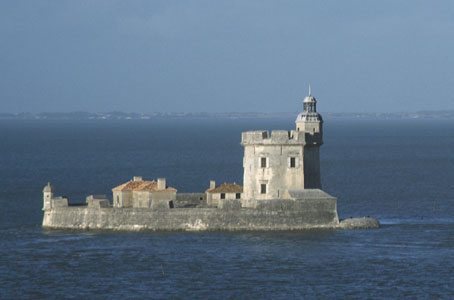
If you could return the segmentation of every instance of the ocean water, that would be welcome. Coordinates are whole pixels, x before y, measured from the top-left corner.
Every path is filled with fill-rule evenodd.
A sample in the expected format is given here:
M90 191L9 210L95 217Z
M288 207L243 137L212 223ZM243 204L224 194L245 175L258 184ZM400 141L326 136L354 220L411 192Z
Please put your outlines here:
M183 192L204 191L212 178L219 182L242 182L242 162L241 131L256 129L292 129L295 125L291 119L233 119L227 120L92 121L0 121L0 299L272 299L403 299L453 299L454 292L454 122L427 120L397 121L325 121L325 142L321 150L322 183L324 190L338 198L339 218L370 216L378 218L383 225L381 229L344 231L324 230L288 232L204 232L200 233L68 231L43 230L40 225L42 220L42 188L49 180L56 189L56 194L68 196L72 202L83 202L86 195L103 193L111 196L110 189L136 175L148 178L167 177L168 184Z

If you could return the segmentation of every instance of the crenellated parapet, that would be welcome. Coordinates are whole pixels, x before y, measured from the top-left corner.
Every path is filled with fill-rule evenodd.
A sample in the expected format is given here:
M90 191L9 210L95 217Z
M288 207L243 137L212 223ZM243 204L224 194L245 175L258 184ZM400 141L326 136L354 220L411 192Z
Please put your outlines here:
M268 130L259 130L257 131L248 131L242 133L242 140L241 144L244 146L251 145L300 145L302 146L307 145L318 144L322 144L322 133L311 133L300 131L293 130L289 131L281 130L275 130L271 131L271 135Z
M280 145L284 144L301 145L306 145L305 133L296 131L274 130L270 132L268 131L260 130L258 131L248 131L242 133L242 140L241 144L244 146L249 145Z

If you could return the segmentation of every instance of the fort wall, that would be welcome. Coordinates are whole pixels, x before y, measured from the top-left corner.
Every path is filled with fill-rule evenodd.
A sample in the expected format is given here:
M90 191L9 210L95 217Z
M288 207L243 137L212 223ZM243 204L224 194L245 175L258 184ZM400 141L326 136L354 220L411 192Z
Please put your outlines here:
M169 202L149 208L119 208L107 206L105 199L96 199L83 206L74 206L56 205L50 210L45 210L42 226L46 228L63 229L75 229L94 230L99 229L133 231L143 230L162 231L207 231L224 230L230 231L247 230L279 230L328 229L379 228L378 220L371 218L350 219L340 222L337 213L337 199L319 189L289 190L290 199L277 199L254 201L254 208L244 208L239 200L221 199L217 208L199 207L180 208L171 206ZM175 201L181 205L183 199L189 202L200 203L201 193L188 194L181 194L181 198Z
M316 228L337 228L339 224L336 206L336 198L327 199L279 200L266 201L256 208L241 208L238 200L223 201L219 208L176 208L155 210L147 208L110 208L82 206L57 207L49 211L45 211L42 225L47 228L70 229L102 229L135 231L140 230L167 230L171 231L180 230L184 231L199 230L294 230Z

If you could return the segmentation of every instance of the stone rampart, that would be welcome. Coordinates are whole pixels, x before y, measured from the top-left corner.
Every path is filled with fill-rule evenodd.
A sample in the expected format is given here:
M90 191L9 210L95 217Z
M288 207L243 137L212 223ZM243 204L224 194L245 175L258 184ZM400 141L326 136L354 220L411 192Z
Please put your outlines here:
M44 213L43 226L47 228L74 229L94 229L127 230L131 231L140 230L167 230L171 231L180 230L185 231L202 230L295 230L317 228L338 228L339 224L336 207L336 198L317 203L312 200L289 200L283 205L284 201L279 201L273 204L270 200L267 205L255 209L249 208L238 208L239 203L227 202L224 208L176 208L158 211L146 208L126 208L64 207L58 207Z
M193 208L174 208L167 202L158 208L118 208L108 205L105 199L90 199L88 205L80 206L67 205L67 198L60 198L59 205L55 205L52 209L44 211L43 227L47 228L62 229L118 230L131 231L147 230L160 231L183 231L224 230L228 231L259 230L287 230L320 229L346 229L377 228L381 225L375 218L361 218L347 219L339 222L337 211L337 199L319 189L312 189L308 190L290 190L291 199L256 200L255 208L242 208L239 200L222 199L218 208L197 207ZM195 194L189 194L181 198L199 200Z
M220 209L234 210L238 210L241 209L241 201L236 199L219 199L218 206L216 206Z

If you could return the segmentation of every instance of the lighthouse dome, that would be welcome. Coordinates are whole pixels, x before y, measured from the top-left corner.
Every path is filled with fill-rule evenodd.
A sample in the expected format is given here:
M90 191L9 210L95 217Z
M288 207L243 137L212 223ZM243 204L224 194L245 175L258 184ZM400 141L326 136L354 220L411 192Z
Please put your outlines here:
M305 97L303 101L303 103L316 103L316 100L313 96L309 95Z
M53 192L54 190L52 186L51 187L50 183L49 183L44 187L43 192Z

